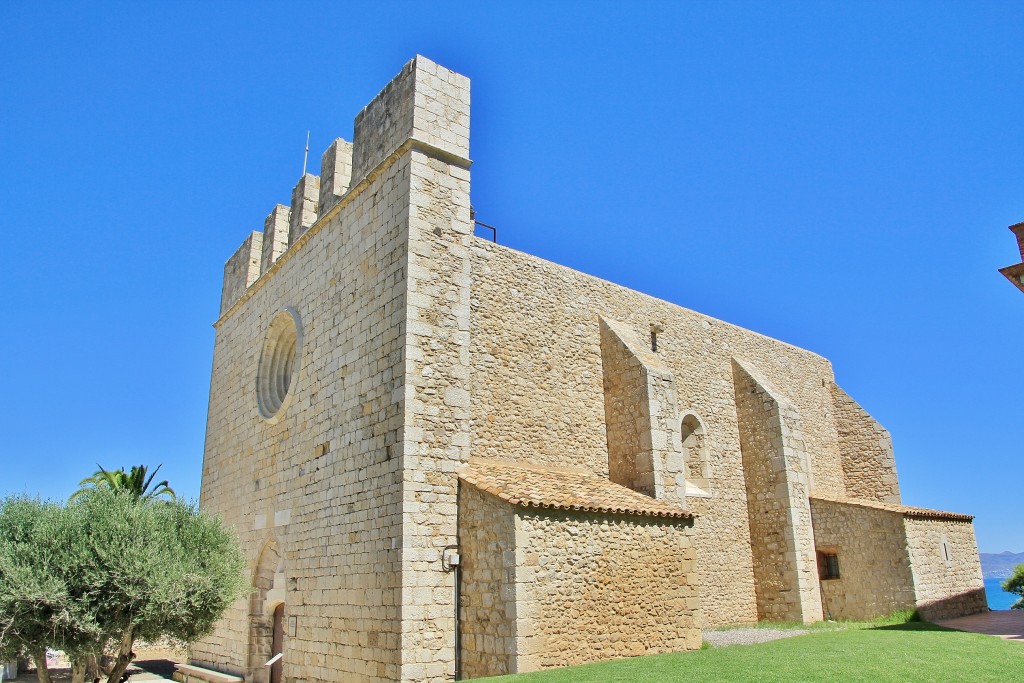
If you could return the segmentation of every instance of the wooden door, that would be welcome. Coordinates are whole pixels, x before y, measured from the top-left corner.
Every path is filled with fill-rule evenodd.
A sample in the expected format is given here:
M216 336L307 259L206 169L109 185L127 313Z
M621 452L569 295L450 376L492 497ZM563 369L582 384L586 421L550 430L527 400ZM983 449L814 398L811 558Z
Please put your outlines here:
M273 631L271 656L273 657L283 652L284 630L284 603L278 605L275 609L273 617ZM270 678L270 683L282 683L283 663L283 657L273 663L271 667Z

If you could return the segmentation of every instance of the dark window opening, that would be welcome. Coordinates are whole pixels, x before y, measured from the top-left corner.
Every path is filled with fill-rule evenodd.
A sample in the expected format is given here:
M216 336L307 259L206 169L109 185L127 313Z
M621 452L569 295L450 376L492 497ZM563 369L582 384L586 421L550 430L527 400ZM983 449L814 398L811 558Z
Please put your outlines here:
M651 342L651 348L653 352L658 352L658 342L657 335L664 331L662 326L655 324L651 324L650 328Z
M820 580L833 580L841 578L838 559L838 555L833 552L827 552L819 551L817 555L819 575Z

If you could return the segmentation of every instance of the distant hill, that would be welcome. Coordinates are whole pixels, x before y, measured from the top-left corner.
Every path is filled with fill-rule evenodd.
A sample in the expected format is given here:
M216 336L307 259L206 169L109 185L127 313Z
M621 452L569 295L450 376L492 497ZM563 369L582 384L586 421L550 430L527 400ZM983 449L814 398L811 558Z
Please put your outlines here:
M1024 564L1024 552L1020 553L1012 553L1008 551L998 553L980 553L981 564L984 578L1006 578L1011 575L1015 566L1019 564Z

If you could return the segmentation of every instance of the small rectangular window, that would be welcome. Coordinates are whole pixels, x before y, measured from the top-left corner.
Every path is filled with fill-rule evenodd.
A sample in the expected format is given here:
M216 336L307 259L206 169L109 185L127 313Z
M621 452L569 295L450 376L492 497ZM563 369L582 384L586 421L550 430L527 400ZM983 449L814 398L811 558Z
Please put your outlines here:
M833 580L841 578L838 560L838 556L835 552L819 551L817 555L819 575L820 580Z

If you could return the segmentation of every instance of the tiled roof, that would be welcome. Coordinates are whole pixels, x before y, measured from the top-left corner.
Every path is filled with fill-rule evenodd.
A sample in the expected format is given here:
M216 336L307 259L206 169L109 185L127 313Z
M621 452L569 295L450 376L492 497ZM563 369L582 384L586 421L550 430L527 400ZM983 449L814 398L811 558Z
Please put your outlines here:
M817 496L813 496L811 500L818 500L849 505L866 508L884 510L899 513L908 518L933 519L942 519L969 522L975 518L971 515L909 506L899 504L848 498L837 498Z
M471 460L469 465L458 473L462 480L509 503L517 506L671 518L692 519L694 515L683 508L642 494L587 471L553 468L489 460Z

